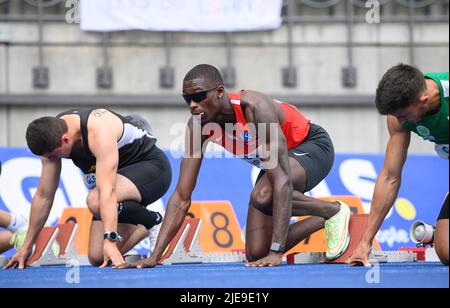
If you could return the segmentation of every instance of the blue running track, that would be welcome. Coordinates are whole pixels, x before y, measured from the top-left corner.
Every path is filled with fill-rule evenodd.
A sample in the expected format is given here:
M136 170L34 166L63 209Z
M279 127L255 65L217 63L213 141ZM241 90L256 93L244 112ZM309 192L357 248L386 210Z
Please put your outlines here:
M79 284L67 284L66 277L77 272L72 269L63 267L30 268L22 271L12 270L0 270L0 288L93 288L101 287L114 288L318 288L332 288L336 287L353 288L379 288L402 287L411 288L432 287L449 288L449 268L436 263L416 263L412 264L381 264L377 273L375 268L352 268L346 265L285 265L275 268L246 268L241 264L205 264L161 266L152 269L136 270L125 270L103 269L88 267L79 267ZM366 276L373 280L379 278L379 283L367 283Z

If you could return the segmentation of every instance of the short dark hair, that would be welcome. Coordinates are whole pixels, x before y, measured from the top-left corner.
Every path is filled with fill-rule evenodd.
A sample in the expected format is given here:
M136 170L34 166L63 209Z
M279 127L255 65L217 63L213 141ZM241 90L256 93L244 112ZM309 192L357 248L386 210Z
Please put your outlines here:
M188 72L184 79L184 83L185 82L200 78L204 78L207 81L217 86L222 85L223 85L223 78L219 70L215 67L211 65L205 64L201 64L196 66Z
M55 117L43 117L38 119L37 119L30 123L27 129L26 136L26 140L29 148L33 154L40 156L53 152L57 148L61 145L61 139L62 135L68 132L68 127L65 121L59 118Z
M415 103L418 99L420 95L426 88L426 83L423 73L415 67L401 63L401 64L393 67L386 72L379 84L376 95L376 106L380 114L387 115L392 114Z

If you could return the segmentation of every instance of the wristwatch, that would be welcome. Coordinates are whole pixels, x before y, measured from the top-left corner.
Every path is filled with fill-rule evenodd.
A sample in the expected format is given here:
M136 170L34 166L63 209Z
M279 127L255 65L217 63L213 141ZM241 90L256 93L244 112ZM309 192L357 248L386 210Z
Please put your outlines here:
M113 242L120 242L122 239L118 233L116 232L108 232L104 233L104 239Z
M272 243L271 248L270 246L270 251L276 252L279 253L284 253L285 251L285 247L278 243Z

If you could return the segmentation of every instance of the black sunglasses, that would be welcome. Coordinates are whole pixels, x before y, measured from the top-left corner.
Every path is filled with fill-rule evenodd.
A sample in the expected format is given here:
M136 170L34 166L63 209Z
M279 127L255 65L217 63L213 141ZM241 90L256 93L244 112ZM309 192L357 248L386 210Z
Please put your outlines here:
M214 88L200 92L199 92L192 94L183 94L182 96L188 105L189 104L193 101L197 103L199 103L206 99L208 92L212 91L217 89L219 87L216 87Z

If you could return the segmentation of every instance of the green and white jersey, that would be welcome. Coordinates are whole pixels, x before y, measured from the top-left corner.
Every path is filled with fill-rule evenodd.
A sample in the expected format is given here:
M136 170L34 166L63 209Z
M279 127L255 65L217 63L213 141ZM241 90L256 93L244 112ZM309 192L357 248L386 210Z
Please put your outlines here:
M435 114L424 117L419 123L404 123L403 128L419 135L424 139L436 143L435 147L436 151L441 158L449 159L449 72L443 73L430 73L424 74L425 78L431 79L435 81L439 87L441 99L441 106L439 111Z

